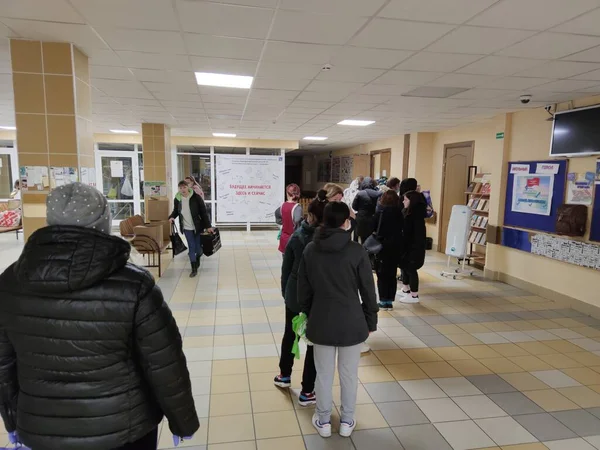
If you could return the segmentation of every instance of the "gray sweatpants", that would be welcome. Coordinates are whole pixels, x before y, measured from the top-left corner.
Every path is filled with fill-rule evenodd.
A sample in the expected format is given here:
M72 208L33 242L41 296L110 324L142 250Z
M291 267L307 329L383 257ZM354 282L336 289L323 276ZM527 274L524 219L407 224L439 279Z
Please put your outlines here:
M332 392L337 351L338 366L341 388L341 421L351 424L354 419L358 384L358 370L362 344L349 347L338 347L314 345L314 357L317 374L315 388L317 404L316 408L319 420L322 424L330 422L333 404L333 396Z

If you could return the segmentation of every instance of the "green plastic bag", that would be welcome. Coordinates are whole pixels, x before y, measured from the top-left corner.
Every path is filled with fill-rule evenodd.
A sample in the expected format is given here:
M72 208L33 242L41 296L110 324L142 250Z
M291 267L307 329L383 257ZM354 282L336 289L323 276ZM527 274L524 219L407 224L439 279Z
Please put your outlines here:
M292 352L296 359L300 359L300 355L299 340L301 338L305 341L307 345L313 345L306 336L307 319L307 315L305 313L301 313L292 319L292 327L295 334L295 338L294 343L292 348Z
M280 228L277 236L277 240L279 241L281 239L282 229L283 228Z

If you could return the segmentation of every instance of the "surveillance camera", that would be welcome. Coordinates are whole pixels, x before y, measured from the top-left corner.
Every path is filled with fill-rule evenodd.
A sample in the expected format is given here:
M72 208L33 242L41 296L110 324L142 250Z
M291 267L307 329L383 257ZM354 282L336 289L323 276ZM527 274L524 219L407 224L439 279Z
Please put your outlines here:
M330 71L332 68L331 64L327 64L322 67L322 71Z
M546 104L545 109L547 112L551 112L552 110L552 105L547 105Z
M520 98L520 102L523 104L527 104L531 102L532 96L530 95L521 95Z

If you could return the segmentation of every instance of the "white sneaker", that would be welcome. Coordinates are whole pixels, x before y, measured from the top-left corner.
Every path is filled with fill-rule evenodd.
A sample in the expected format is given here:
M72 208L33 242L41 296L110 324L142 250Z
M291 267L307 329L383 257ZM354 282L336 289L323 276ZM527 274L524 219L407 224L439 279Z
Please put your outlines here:
M320 436L324 438L328 438L331 437L332 431L331 423L323 424L319 421L318 415L315 413L312 418L312 424L313 426L317 431Z
M399 299L400 302L406 304L416 304L420 303L418 295L417 297L414 297L410 294L406 296Z
M370 352L371 349L370 348L366 343L362 343L361 346L361 354L367 353Z
M339 432L340 436L345 437L350 437L356 426L356 422L354 419L351 424L349 424L345 422L341 422L340 424L340 428Z

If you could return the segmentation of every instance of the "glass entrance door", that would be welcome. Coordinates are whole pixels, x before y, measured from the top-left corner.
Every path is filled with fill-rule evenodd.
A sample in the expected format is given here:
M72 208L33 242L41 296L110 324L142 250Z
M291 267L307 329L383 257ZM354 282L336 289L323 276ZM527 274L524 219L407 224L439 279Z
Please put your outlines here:
M11 199L10 195L13 191L15 182L19 179L19 171L17 159L17 152L15 148L10 148L0 147L0 201L5 201Z
M142 214L141 205L141 190L139 161L137 153L109 151L97 151L96 163L97 177L99 184L98 188L107 198L110 208L113 226L117 226L123 220L136 215Z

